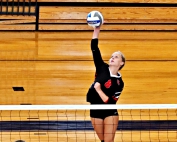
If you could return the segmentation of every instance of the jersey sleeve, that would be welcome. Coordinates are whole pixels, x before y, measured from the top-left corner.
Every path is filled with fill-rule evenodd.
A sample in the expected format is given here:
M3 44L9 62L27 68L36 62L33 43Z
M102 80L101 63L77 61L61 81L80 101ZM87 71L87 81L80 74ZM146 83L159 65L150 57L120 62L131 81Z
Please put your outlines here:
M104 64L104 62L101 55L100 51L98 47L98 39L97 38L93 39L91 41L91 47L94 63L97 70Z

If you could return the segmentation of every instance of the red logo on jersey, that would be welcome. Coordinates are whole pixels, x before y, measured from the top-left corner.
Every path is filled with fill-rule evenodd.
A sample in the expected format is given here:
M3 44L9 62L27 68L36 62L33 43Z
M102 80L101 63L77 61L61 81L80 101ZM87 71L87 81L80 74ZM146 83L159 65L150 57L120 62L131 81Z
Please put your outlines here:
M120 81L118 80L117 79L117 84L120 85Z
M110 88L111 84L112 86L111 80L110 78L104 85L106 88Z

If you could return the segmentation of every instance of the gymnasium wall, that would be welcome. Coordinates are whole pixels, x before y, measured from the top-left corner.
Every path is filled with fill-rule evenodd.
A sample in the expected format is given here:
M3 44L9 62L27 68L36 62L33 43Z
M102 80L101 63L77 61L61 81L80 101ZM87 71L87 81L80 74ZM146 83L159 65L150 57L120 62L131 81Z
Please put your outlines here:
M116 0L94 1L59 1L37 1L33 1L29 14L29 3L25 3L26 7L21 9L15 8L16 14L13 15L4 13L0 15L0 37L0 79L0 93L1 95L0 104L86 104L85 96L89 87L93 80L95 70L90 49L90 41L93 29L86 24L86 17L89 12L94 9L98 10L102 12L107 22L102 28L99 39L100 39L99 46L102 53L103 59L107 62L113 52L119 50L125 54L126 58L126 64L121 72L125 83L125 87L118 104L144 103L163 104L177 103L175 94L177 90L176 82L177 78L177 62L177 36L176 27L177 19L176 0L171 0L167 1L161 0L125 0L120 1ZM13 91L11 86L24 86L25 92ZM8 7L2 7L5 13Z
M47 30L51 30L55 31L57 30L61 31L66 30L80 30L78 31L87 30L91 30L91 28L87 26L86 21L86 16L90 11L95 9L100 11L104 16L106 23L102 30L172 30L172 31L177 29L176 23L177 21L177 2L174 0L125 0L91 0L87 1L81 0L64 0L60 1L54 0L43 0L19 1L13 0L15 1L4 1L1 3L0 18L1 21L0 26L0 30Z

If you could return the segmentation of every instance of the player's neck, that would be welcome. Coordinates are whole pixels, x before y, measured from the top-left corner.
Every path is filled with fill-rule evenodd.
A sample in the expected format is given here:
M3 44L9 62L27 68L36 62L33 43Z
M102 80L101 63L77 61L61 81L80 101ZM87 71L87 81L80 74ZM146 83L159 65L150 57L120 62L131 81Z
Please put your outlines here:
M109 66L109 71L110 71L112 75L117 75L118 71L118 68L114 66Z

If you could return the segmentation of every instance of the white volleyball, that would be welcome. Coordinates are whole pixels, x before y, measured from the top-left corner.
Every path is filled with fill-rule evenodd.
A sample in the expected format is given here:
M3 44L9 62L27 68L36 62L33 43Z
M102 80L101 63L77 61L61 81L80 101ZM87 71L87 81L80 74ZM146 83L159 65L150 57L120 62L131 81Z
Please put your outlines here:
M94 27L92 28L98 27L102 25L104 21L103 15L98 11L91 11L87 16L87 24L92 27Z

